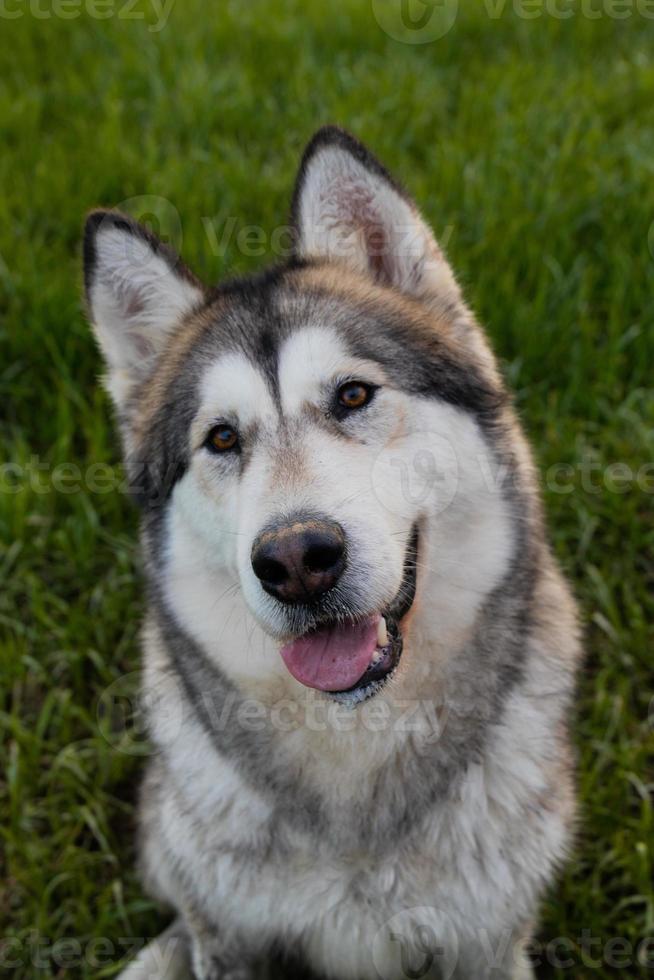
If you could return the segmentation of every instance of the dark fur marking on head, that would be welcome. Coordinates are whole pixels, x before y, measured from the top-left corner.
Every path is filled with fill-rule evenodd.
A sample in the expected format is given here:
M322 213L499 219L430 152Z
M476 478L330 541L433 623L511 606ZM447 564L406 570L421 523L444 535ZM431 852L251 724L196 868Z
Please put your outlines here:
M294 275L299 265L292 263L286 267L278 267L270 274L232 284L227 290L234 302L219 305L215 323L206 329L184 359L168 387L164 400L148 426L151 437L145 436L132 468L146 484L138 498L146 507L149 501L164 502L188 466L188 431L199 406L198 380L205 366L221 354L239 350L264 376L276 404L280 408L278 354L281 345L289 336L316 320L329 323L353 355L381 364L393 384L410 394L438 398L471 414L490 436L508 398L504 389L492 386L475 364L462 353L456 355L436 331L416 330L410 322L403 322L395 312L387 312L383 302L362 302L356 297L338 296L314 287L306 288ZM323 427L342 435L342 430L327 416L320 420Z

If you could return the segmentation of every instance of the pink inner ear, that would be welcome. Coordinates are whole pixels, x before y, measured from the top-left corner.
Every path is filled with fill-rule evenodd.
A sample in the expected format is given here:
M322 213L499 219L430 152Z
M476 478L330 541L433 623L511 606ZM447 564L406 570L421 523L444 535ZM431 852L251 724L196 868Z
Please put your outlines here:
M129 290L127 294L127 300L125 306L125 316L129 317L133 317L143 312L145 305L142 295L138 290Z
M337 203L336 211L342 215L344 225L351 229L350 233L355 240L362 241L366 252L370 271L375 280L381 283L389 284L393 283L393 258L390 247L391 239L370 194L362 187L354 185L350 187L346 185L335 192L334 196Z
M371 271L377 281L386 283L390 283L392 279L392 270L390 266L389 243L384 227L380 224L373 224L364 228L365 243Z
M391 286L408 295L424 300L437 296L448 302L461 298L452 273L430 230L414 205L381 169L366 165L365 152L349 151L346 137L340 137L310 156L302 173L298 189L298 252L342 260L380 285Z
M135 355L142 361L148 361L154 352L154 346L143 334L137 331L130 331L130 341Z

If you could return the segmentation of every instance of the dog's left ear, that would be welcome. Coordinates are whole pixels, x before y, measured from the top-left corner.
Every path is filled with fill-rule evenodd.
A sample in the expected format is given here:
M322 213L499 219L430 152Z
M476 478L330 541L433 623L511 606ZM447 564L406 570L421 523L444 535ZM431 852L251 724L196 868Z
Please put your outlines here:
M371 153L349 133L335 126L326 126L317 132L305 150L294 190L291 217L295 238L295 252L300 257L316 257L344 261L355 271L372 277L380 284L392 286L413 297L428 301L437 298L446 303L459 299L460 293L452 271L434 236L413 202Z

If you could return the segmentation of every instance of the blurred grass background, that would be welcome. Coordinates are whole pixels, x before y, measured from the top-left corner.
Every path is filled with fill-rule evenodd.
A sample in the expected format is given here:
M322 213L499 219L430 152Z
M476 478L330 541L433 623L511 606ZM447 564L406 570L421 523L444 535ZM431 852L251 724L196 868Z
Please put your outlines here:
M2 454L0 505L0 669L2 726L0 937L6 937L5 962L16 977L110 976L124 951L120 937L150 936L163 921L141 891L133 870L132 806L140 761L100 731L101 692L138 666L137 636L141 606L134 514L122 492L73 491L75 470L52 487L54 467L119 462L109 406L97 380L100 366L81 308L79 242L84 211L134 198L132 209L151 212L197 272L209 280L260 265L236 233L250 225L262 226L270 257L272 231L285 221L297 156L317 125L333 120L353 130L403 179L440 235L497 349L539 459L555 548L582 601L588 649L576 717L582 817L575 857L547 899L539 938L568 937L573 968L542 967L540 977L649 976L654 968L654 946L636 948L654 930L652 785L654 548L654 21L639 15L589 18L572 2L573 17L524 19L514 6L462 3L450 32L430 44L401 43L380 27L385 2L176 2L164 27L148 1L100 21L82 7L78 18L38 17L17 0L0 14L0 399ZM619 936L631 946L630 965L617 969L606 962L605 945ZM52 945L63 936L79 942L84 963L71 948ZM616 463L629 466L632 479L616 478ZM601 941L583 952L583 933Z

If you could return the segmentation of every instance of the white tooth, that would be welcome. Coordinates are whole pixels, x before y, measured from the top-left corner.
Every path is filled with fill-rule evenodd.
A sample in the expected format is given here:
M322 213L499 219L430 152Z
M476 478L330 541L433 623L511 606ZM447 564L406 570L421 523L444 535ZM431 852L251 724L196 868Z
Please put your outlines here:
M388 643L388 636L386 624L384 617L380 617L378 624L377 631L377 643L378 647L385 647Z

